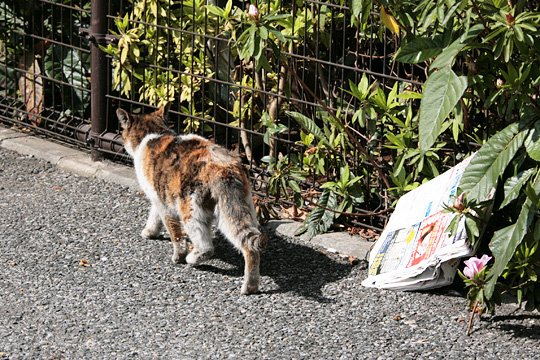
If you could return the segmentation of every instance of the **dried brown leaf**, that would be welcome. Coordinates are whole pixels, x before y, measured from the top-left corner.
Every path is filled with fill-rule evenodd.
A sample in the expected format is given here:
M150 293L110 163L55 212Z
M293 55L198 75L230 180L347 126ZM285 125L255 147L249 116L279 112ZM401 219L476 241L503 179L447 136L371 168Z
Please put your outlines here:
M41 114L43 107L43 80L41 74L41 70L38 62L35 58L34 54L27 52L21 60L21 65L24 72L19 79L19 91L25 105L26 110L28 114L28 118L34 125L39 126L41 122L40 114Z
M357 257L353 256L349 256L348 255L347 260L352 266L358 265L359 263L359 259Z
M297 208L296 206L293 206L288 208L282 207L280 212L281 218L294 220L301 221L305 220L306 216L306 212L302 210Z
M80 259L79 264L80 266L85 267L89 267L90 265L90 264L89 260L85 259Z
M379 237L379 233L371 229L368 229L360 227L349 227L347 230L350 235L357 235L371 241L375 241Z
M270 220L279 218L279 214L275 210L270 202L257 196L253 196L253 200L255 207L258 220L261 224L265 224Z

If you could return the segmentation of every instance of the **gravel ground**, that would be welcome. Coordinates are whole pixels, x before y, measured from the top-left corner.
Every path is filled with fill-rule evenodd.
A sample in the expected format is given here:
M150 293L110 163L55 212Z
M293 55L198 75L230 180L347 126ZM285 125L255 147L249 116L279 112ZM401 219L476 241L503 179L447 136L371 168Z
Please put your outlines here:
M200 358L293 359L312 358L327 359L350 358L384 359L479 358L485 359L540 358L540 314L519 312L509 305L501 307L496 318L477 322L472 336L465 336L465 298L447 295L448 291L421 293L394 292L363 288L360 284L367 274L365 270L328 256L298 240L273 237L262 258L262 294L250 296L240 296L242 259L227 243L218 239L218 256L200 269L174 264L169 261L172 250L168 240L144 240L139 235L145 219L148 204L141 194L120 186L63 172L45 162L0 149L0 359L113 359L132 358L189 359Z

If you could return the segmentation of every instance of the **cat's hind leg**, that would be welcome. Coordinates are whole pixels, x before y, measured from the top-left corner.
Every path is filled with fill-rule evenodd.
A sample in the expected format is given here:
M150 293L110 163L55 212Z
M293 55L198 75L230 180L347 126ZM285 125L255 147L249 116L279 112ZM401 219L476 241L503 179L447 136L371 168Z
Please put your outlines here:
M208 205L202 202L196 196L192 196L189 200L181 201L179 207L182 220L186 232L193 245L193 249L189 253L186 258L186 263L194 265L198 265L210 259L214 253L214 246L212 236L213 235L211 227L213 219L213 204Z
M144 238L150 239L158 237L162 229L163 225L157 205L153 204L152 203L146 224L144 228L141 233L141 236Z
M259 291L260 277L259 267L260 267L260 249L255 249L248 245L244 243L242 246L242 251L245 263L244 268L244 279L241 290L241 294L246 295L257 293ZM258 242L259 235L256 235L256 241Z
M210 223L199 221L192 219L185 224L186 231L193 245L193 250L186 256L186 263L194 265L200 264L212 258L214 254L214 246L213 244L211 227Z
M169 216L165 216L165 224L171 239L171 241L173 248L172 263L179 263L184 261L187 254L187 250L185 234L183 230L182 225L179 219L175 217Z

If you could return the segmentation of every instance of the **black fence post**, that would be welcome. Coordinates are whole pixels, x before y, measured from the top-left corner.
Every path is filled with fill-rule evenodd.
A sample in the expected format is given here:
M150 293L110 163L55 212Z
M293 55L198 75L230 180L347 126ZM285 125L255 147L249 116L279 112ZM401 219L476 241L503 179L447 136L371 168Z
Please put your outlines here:
M91 25L90 29L91 47L91 127L90 136L92 149L91 154L92 160L98 161L103 159L103 154L98 150L99 146L100 136L106 129L107 119L107 106L106 97L108 85L107 82L107 61L105 53L99 49L99 45L105 37L107 30L107 0L91 0Z

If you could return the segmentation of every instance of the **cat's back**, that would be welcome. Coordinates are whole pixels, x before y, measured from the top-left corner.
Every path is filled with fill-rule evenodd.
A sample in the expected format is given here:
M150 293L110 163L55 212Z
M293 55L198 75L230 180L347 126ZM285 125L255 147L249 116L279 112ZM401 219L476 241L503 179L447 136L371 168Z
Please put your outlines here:
M146 179L151 187L158 188L157 182L180 185L188 182L207 183L218 177L228 177L245 178L245 171L239 157L223 147L212 142L200 136L192 134L178 135L172 133L158 136L150 136L143 141L144 149L136 161L136 171Z
M182 162L196 161L209 158L209 147L213 143L197 135L178 135L171 133L170 134L156 135L153 134L146 136L142 143L140 156L143 167L151 167L160 164L164 164L173 165Z

